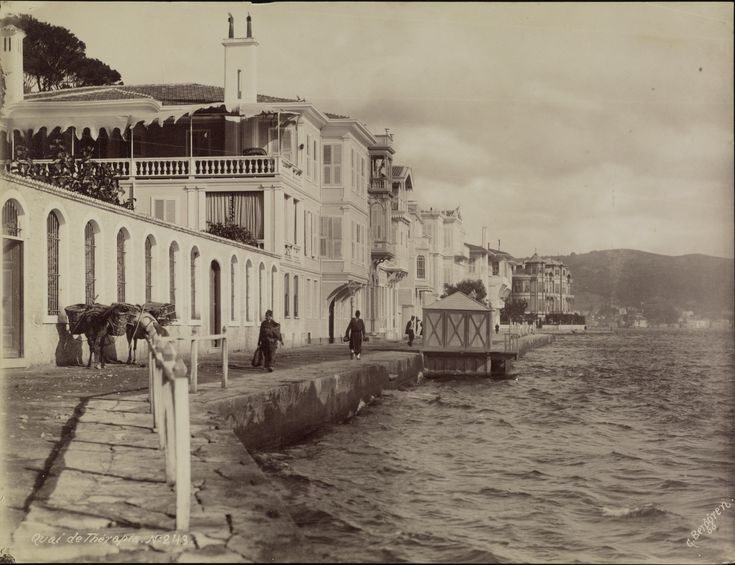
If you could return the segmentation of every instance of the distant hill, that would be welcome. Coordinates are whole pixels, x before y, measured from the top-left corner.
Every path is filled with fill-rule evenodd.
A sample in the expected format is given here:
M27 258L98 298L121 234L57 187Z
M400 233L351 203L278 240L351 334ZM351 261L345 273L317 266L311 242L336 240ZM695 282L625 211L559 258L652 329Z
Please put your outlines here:
M640 308L642 304L668 304L680 310L692 310L698 315L718 317L723 310L732 310L735 294L734 276L735 268L733 259L729 259L696 254L669 256L627 249L616 249L554 257L568 265L572 271L576 310L586 313L608 305L629 306Z

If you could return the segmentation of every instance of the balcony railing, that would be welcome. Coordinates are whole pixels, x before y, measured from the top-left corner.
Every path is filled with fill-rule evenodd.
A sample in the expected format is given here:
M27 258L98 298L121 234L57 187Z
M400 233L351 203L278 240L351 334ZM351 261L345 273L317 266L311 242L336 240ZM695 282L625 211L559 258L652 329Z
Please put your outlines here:
M376 193L391 193L392 188L390 179L384 178L371 178L370 181L369 191Z
M147 179L186 178L190 177L201 178L216 178L272 176L280 174L295 178L301 176L301 170L285 158L274 156L227 156L223 157L179 157L137 158L95 159L95 162L108 164L116 174L122 178ZM33 164L47 170L54 160L45 159L43 160L34 160ZM6 161L4 165L7 171L10 163Z

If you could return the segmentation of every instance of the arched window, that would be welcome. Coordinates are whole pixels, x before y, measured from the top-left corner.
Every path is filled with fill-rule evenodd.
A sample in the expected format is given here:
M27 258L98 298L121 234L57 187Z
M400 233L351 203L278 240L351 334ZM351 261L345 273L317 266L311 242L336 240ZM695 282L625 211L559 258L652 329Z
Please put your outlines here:
M236 321L236 272L237 258L233 256L231 259L231 275L230 279L231 287L230 305L231 313L231 321Z
M85 227L85 301L88 305L94 303L97 296L95 291L96 275L96 269L95 265L96 255L96 231L93 222L89 221Z
M18 208L15 201L9 200L3 207L2 213L3 229L3 235L15 237L20 237L21 230L18 218L19 215Z
M123 229L120 229L117 235L117 250L116 254L117 258L117 302L126 302L126 242L127 238Z
M145 302L152 302L152 289L153 285L152 276L152 252L154 243L151 234L146 238L145 245Z
M60 224L59 219L55 212L50 212L47 219L47 248L48 252L47 265L47 286L48 302L47 307L49 315L58 315L59 309L60 251Z
M178 250L178 246L176 242L172 242L169 248L169 302L175 306L176 304L176 271Z
M425 279L425 257L422 255L418 255L416 259L416 273L417 278L421 279Z
M299 290L299 277L294 275L293 280L293 314L294 318L298 318L299 314L299 304L298 300Z
M285 273L284 278L284 317L289 317L289 275Z
M252 321L252 307L251 302L252 298L251 294L252 294L251 288L252 282L252 262L248 259L246 263L245 278L245 311L246 321Z
M198 248L194 247L191 252L191 272L190 270L191 278L191 319L200 319L197 302L197 288L196 284L199 255Z

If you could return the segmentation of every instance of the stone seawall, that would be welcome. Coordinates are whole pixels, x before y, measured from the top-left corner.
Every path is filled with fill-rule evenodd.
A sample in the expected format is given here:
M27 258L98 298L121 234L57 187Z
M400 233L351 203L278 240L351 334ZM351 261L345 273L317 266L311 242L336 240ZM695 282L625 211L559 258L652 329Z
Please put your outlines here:
M421 356L415 353L381 352L370 355L369 360L327 362L279 372L257 375L257 384L250 378L246 387L232 386L225 391L215 390L204 391L198 401L204 403L206 409L217 414L234 432L247 449L252 450L280 447L297 441L326 424L341 421L355 414L362 405L385 390L415 385L422 368Z
M529 351L550 343L554 342L554 336L549 334L540 334L529 334L520 338L519 341L519 347L518 356L519 358Z

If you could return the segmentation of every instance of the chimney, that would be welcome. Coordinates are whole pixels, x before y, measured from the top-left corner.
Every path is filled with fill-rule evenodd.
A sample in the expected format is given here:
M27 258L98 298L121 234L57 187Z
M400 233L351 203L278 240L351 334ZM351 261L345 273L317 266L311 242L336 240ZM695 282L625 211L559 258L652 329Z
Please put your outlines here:
M225 49L224 101L227 108L231 109L238 106L242 103L257 103L257 49L258 43L252 36L252 27L250 14L247 20L247 37L232 37L225 39L222 43Z
M481 245L483 249L487 250L488 248L488 228L483 226L482 231L482 241Z
M0 37L2 37L2 49L0 52L0 65L4 74L5 86L5 92L3 104L7 105L22 101L24 99L23 76L23 40L26 35L22 30L13 25L8 25L0 29Z

